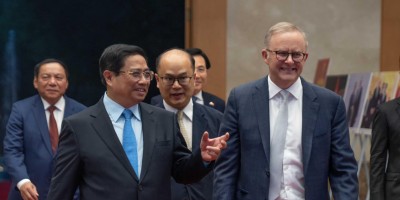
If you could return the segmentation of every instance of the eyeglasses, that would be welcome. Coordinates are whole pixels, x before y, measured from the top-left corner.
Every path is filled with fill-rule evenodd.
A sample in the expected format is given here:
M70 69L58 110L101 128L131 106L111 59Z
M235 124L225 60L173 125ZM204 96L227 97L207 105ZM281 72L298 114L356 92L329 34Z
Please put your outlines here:
M154 75L155 74L151 71L142 71L144 72L140 71L119 71L120 73L124 73L130 75L131 77L134 81L138 81L142 79L143 76L146 81L151 81L153 79Z
M193 77L176 77L178 78L172 77L163 77L159 76L159 77L163 83L164 84L168 86L174 85L175 81L179 81L178 82L181 86L185 86L189 84L190 80Z
M299 62L303 61L306 56L308 55L307 53L299 52L290 52L292 53L285 51L274 51L267 49L265 49L269 52L272 52L276 54L276 59L279 61L286 61L290 54L291 56L291 57L294 62Z

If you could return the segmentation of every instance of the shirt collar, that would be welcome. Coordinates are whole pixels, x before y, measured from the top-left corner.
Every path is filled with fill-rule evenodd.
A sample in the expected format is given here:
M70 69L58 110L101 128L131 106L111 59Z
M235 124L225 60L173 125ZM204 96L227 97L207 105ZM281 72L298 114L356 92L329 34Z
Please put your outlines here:
M203 101L202 91L200 90L197 94L193 95L196 97L200 100Z
M301 96L302 90L302 86L300 76L290 87L286 89L287 91L291 93L291 95L297 99L299 99ZM269 99L274 98L282 89L277 86L270 78L270 76L268 76L269 95Z
M183 110L182 110L185 115L191 120L189 121L192 121L193 115L193 102L192 97L189 102ZM178 110L175 108L167 104L165 100L163 100L163 102L165 109L172 112L177 113Z
M65 107L65 98L62 96L54 105L57 109L58 110L63 111ZM49 106L51 106L45 99L41 97L42 102L44 106L44 109L47 110Z
M112 121L116 122L121 116L125 108L116 102L109 98L106 92L105 93L103 98L103 102L105 106L105 108L110 117ZM141 121L141 117L139 108L139 104L137 104L129 108L126 108L132 111L134 117L139 121Z

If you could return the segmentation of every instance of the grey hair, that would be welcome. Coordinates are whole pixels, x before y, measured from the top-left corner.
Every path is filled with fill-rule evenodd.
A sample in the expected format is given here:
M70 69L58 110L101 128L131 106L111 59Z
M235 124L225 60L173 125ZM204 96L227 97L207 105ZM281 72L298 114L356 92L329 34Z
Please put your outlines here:
M308 43L307 38L305 32L297 26L291 23L287 22L280 22L274 25L270 28L265 36L264 40L264 44L265 44L267 48L269 48L271 37L276 34L280 33L291 32L296 31L302 34L304 38L306 50L308 46Z

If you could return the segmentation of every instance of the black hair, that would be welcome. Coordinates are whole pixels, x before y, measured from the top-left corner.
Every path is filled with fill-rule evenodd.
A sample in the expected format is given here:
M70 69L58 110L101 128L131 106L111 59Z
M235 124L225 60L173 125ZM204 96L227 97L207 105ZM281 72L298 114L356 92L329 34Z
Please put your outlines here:
M190 55L194 56L198 56L198 55L203 57L205 61L206 67L207 69L211 68L211 64L206 54L199 48L189 48L184 51L188 52Z
M104 85L106 85L106 82L103 76L103 72L106 70L112 71L118 75L120 70L124 65L125 59L130 56L137 55L143 56L147 64L147 57L144 50L141 47L133 45L121 44L115 44L108 46L103 52L99 60L99 69L101 80Z

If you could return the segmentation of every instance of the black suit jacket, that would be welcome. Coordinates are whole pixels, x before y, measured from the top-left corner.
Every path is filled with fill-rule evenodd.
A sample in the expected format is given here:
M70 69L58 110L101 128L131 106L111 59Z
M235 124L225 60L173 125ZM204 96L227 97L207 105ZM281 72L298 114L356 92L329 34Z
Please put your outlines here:
M225 101L218 97L210 93L203 91L202 92L202 93L204 104L205 105L212 107L218 110L223 113L224 113L225 109Z
M209 107L194 103L193 106L193 115L192 138L192 151L199 151L201 138L204 132L208 131L210 138L218 137L219 128L223 115L222 113L216 110ZM175 179L171 179L172 200L185 200L183 199L192 200L211 200L213 191L213 173L211 172L200 181L195 183L189 184L182 184L176 183ZM165 108L162 101L155 106Z
M206 167L203 162L199 151L191 153L181 142L176 116L172 113L144 103L139 104L142 122L144 147L143 154L141 177L137 177L114 130L112 123L101 99L97 104L83 111L64 120L59 146L55 175L53 176L48 197L49 200L58 200L71 199L75 189L79 186L81 200L107 200L146 199L171 200L170 177L174 177L178 182L187 183L196 182L208 173L213 165L211 164Z
M222 113L224 113L225 109L225 101L218 97L210 93L203 91L202 92L202 93L204 104L205 105L209 107L211 107L221 112ZM158 95L151 98L151 104L154 105L158 105L161 103L162 105L163 100L161 95Z
M400 195L400 186L399 182L400 178L400 107L400 98L396 99L380 105L374 119L372 127L371 152L371 170L370 174L371 182L370 188L371 200L390 200L399 199ZM387 169L386 168L386 162L387 162ZM388 163L387 160L387 155L388 156Z

